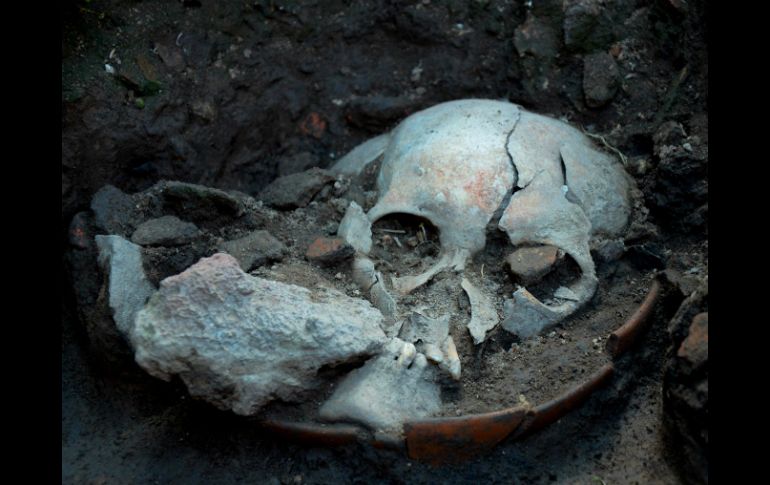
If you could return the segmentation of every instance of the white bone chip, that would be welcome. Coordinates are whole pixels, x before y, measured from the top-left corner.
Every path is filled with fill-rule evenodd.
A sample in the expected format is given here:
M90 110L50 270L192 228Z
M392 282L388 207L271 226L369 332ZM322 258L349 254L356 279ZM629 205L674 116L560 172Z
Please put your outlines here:
M461 285L468 296L470 301L472 315L468 327L475 344L478 345L484 341L488 332L496 326L499 322L499 318L496 310L491 298L483 293L470 282L467 278L463 277Z

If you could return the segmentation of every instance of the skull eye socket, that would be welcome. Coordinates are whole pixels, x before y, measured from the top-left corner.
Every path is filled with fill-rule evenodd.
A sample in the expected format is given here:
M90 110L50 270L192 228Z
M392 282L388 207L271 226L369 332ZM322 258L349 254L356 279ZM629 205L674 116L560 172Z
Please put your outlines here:
M557 289L561 287L570 287L581 278L582 272L578 264L570 255L558 249L555 261L551 265L541 261L539 271L534 271L529 274L517 274L517 268L506 262L506 268L514 285L525 286L534 297L544 302L552 299ZM549 248L547 246L530 246L525 249Z
M397 266L399 262L404 262L408 267L414 263L419 263L421 259L436 257L441 249L439 238L440 234L439 230L426 218L404 213L394 213L383 216L372 225L373 241L372 255L393 265Z

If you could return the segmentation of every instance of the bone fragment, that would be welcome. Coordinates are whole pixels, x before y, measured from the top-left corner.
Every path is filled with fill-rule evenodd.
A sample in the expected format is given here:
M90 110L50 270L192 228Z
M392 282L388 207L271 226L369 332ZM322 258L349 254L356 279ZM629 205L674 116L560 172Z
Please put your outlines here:
M554 297L565 300L574 301L578 301L580 300L579 296L575 294L572 290L566 287L562 286L557 289L554 293Z
M435 414L440 410L441 402L439 388L435 381L435 367L428 365L425 355L414 352L414 346L395 337L384 348L383 352L346 376L329 399L322 406L319 413L322 419L333 421L352 421L361 423L374 431L385 430L401 431L404 422L427 417ZM402 358L406 353L412 359Z
M357 146L350 152L338 160L331 168L332 172L355 176L361 173L366 166L382 155L390 141L390 134L383 134L367 141Z
M384 276L375 270L374 262L366 256L357 255L354 259L353 264L353 280L361 289L369 294L369 297L375 307L379 309L386 317L395 317L397 313L397 306L395 301L386 288Z
M439 367L449 372L452 377L456 380L459 380L461 376L461 363L452 337L448 336L444 341L442 345L442 349L445 359L439 365Z
M372 243L372 236L371 223L361 207L356 202L351 201L345 214L338 228L337 235L341 237L357 251L363 254L368 254L371 249Z
M440 349L437 345L431 343L427 343L422 346L422 350L427 359L434 363L439 364L444 361L444 357Z
M467 250L450 250L443 253L438 261L433 266L423 273L416 275L412 275L401 277L393 277L392 282L394 289L400 294L405 295L430 281L434 276L447 269L452 268L458 271L464 270L465 262L469 254Z
M469 298L471 306L471 319L468 325L468 329L476 345L482 343L485 339L488 331L494 328L499 322L499 318L496 310L491 298L473 285L467 278L463 277L461 284Z

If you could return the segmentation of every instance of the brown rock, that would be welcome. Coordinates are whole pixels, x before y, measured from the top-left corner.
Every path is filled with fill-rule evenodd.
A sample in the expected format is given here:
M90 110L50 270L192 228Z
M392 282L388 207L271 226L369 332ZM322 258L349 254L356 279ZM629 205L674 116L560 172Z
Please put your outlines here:
M348 258L352 257L355 252L352 246L347 243L344 239L336 237L332 238L324 237L319 237L310 245L306 253L307 260L326 265L340 262Z
M543 246L527 247L519 248L506 257L506 261L512 273L521 279L524 284L535 283L551 271L559 258L559 251L555 246Z
M708 312L696 314L689 328L688 336L682 342L677 352L677 356L688 361L696 367L708 361Z

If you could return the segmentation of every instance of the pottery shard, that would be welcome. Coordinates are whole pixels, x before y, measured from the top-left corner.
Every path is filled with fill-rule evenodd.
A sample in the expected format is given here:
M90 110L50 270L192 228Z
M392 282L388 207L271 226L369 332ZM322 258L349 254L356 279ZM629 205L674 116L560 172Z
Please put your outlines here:
M558 248L553 246L538 246L519 248L506 257L506 261L512 273L519 277L525 285L536 282L548 273L549 273L557 261L559 254Z
M276 398L291 400L300 391L316 387L316 374L319 368L359 359L377 353L387 338L379 326L383 316L365 300L352 298L334 290L318 288L312 291L302 287L250 276L241 270L236 258L219 252L210 258L204 258L184 272L163 280L159 290L137 316L131 337L137 363L152 375L165 380L177 374L186 385L191 395L204 399L221 409L229 409L240 415L254 414L266 403Z
M355 252L352 246L343 239L338 237L331 238L325 237L319 237L309 246L306 252L306 258L311 261L324 265L328 265L335 264L352 257Z

